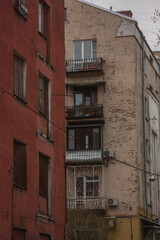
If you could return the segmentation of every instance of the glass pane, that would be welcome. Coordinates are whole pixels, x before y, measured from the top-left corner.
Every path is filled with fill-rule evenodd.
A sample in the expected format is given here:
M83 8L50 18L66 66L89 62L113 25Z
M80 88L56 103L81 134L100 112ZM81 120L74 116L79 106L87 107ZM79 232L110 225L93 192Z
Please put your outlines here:
M22 92L23 90L23 85L22 80L23 82L22 76L22 72L20 73L19 71L19 97L22 98L23 96Z
M81 41L75 41L74 44L74 59L78 60L76 59L82 59L82 52Z
M43 108L42 105L43 107L42 103L43 105L42 96L42 92L43 91L39 90L39 111L42 112L43 112Z
M40 2L39 5L39 32L42 32L42 6Z
M68 145L68 149L70 150L74 150L74 133L75 133L74 129L72 129L68 131L69 136L68 137L69 140Z
M92 48L93 54L93 58L97 58L97 42L98 41L94 40L92 42L92 46L93 50Z
M85 149L88 149L89 147L89 136L87 135L85 135Z
M84 42L84 59L88 59L92 58L91 53L91 40L87 40L85 41Z
M100 139L99 128L93 128L93 149L99 149L100 147L100 143L99 145Z
M75 96L75 106L83 105L82 104L82 93L76 93Z
M14 70L17 71L18 69L18 63L17 59L14 59Z
M18 72L15 71L14 74L14 93L17 97L18 95Z
M85 97L85 106L91 106L91 98L90 94L86 94Z

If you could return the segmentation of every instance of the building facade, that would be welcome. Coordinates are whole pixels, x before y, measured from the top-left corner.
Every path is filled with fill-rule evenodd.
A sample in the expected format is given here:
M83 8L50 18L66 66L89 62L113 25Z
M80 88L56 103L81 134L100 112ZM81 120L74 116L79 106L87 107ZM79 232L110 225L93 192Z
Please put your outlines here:
M67 206L69 214L84 209L100 212L106 225L108 239L120 240L125 239L137 240L142 239L158 239L159 223L159 73L159 64L144 38L130 11L114 12L81 0L65 0L65 36L66 70L66 115L67 139L66 164L67 194ZM86 230L86 221L79 229L77 222L72 228L75 239L84 239L83 234L94 229L89 226L90 230ZM98 227L94 236L85 239L107 239L100 237L100 229Z
M49 0L41 1L14 0L14 1L1 1L0 14L1 21L0 28L1 33L0 48L1 55L0 74L0 100L1 104L0 113L1 118L0 123L1 134L0 147L0 223L0 239L7 240L33 240L64 239L65 211L65 169L64 165L65 145L65 119L64 114L65 110L64 98L65 86L64 81L65 77L64 68L64 5L63 0L53 1Z

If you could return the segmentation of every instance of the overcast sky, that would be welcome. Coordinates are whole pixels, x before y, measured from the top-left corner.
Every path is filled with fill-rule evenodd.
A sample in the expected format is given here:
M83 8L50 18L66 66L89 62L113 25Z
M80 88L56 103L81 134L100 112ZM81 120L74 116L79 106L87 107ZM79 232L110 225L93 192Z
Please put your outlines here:
M141 29L146 39L152 50L160 50L160 46L156 46L156 38L157 38L156 34L158 30L158 26L160 30L160 21L156 23L154 23L151 19L154 13L155 9L159 9L160 11L160 0L85 0L87 1L94 4L99 5L108 9L112 6L112 10L115 11L127 10L131 10L133 14L133 19L137 20L139 28Z

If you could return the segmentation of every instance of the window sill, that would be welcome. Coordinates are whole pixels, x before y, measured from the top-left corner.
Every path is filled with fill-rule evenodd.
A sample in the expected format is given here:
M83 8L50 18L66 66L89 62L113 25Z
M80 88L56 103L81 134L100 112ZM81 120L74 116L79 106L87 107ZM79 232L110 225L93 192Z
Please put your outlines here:
M54 218L52 217L50 217L46 215L41 214L37 214L37 222L40 222L49 224L53 224L54 222Z
M39 31L38 31L40 36L46 40L47 42L47 38L42 34L44 33L42 33Z
M41 53L37 51L36 54L36 55L48 68L52 71L54 71L54 68L52 64L48 62L45 58Z
M38 129L36 131L36 136L43 140L45 140L49 143L54 145L54 141L52 137L48 137L45 133Z
M27 188L22 187L17 185L18 184L13 183L13 186L17 189L24 190L22 191L27 191Z
M14 98L18 101L24 105L28 104L27 103L27 101L20 98L16 95L14 93Z

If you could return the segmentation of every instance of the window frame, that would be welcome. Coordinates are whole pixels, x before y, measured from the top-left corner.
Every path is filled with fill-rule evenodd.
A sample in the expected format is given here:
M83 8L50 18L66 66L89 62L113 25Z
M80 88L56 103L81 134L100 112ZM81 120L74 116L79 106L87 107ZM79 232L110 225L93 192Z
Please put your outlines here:
M96 127L90 127L72 128L68 128L67 131L67 149L68 151L77 150L97 150L101 149L101 129L98 125L98 127L94 126ZM97 143L98 147L93 148L94 141L93 140L93 133L94 129L98 129L99 138L99 142ZM86 136L90 136L88 138L88 147L86 147ZM69 147L70 143L70 139L73 143L73 148L71 148ZM70 132L70 131L74 131L74 137ZM87 131L88 133L90 135L87 135ZM69 138L72 137L73 137L73 139Z
M48 34L49 18L49 7L43 0L39 0L38 7L38 30L41 35L46 39L48 38Z
M49 181L50 183L49 174L50 158L50 157L47 156L40 152L39 153L39 195L43 196L47 198L49 197ZM41 163L40 165L40 157L42 161L43 158L43 161L46 161L46 164L45 162L47 170L46 177L48 179L45 179L46 186L44 188L44 183L41 178L42 174L44 176L44 168L40 169L40 166L45 165L43 164ZM45 190L43 189L46 188ZM44 181L44 177L43 178Z
M86 107L95 106L97 103L97 87L95 86L91 87L75 87L74 90L74 104L75 108L77 106L82 106ZM76 105L76 94L81 94L82 96L82 104L78 105ZM87 105L86 102L86 97L89 93L90 99L90 105Z
M41 74L39 74L39 82L38 80L39 84L38 90L39 92L39 112L44 115L47 119L48 118L49 112L49 80ZM41 107L41 103L42 101L42 105ZM41 80L41 84L40 82Z
M14 167L13 176L13 185L18 188L25 190L27 190L27 145L15 139L13 141L13 163ZM18 150L16 149L15 148L16 145L22 145L25 149L24 157L26 157L22 160L24 160L24 163L23 168L25 169L15 169L17 168L16 165L20 166L20 162L19 162L20 160L16 158L16 157ZM21 174L23 172L23 174L19 176L18 175L19 171L20 171ZM20 179L16 180L18 179L16 178L21 178L21 182L18 180ZM22 155L19 156L22 157ZM23 171L21 170L25 170Z
M86 39L84 40L77 40L73 41L73 56L74 60L82 60L86 59L84 60L89 59L97 59L97 39ZM90 41L91 45L91 53L90 51L91 56L90 58L86 58L84 57L85 51L85 45L84 47L86 41ZM77 43L80 42L81 46L81 52L80 50L81 54L81 58L77 58L79 59L75 58L76 53L75 55L76 42ZM94 41L96 44L96 50L94 50ZM94 53L95 51L95 55L94 57Z
M75 179L75 198L78 199L76 198L85 199L96 198L96 197L98 198L99 197L99 179L97 175L93 176L76 176ZM79 179L81 178L82 185L81 189L82 187L82 195L81 193L78 197L77 192L77 181L78 177ZM88 195L87 190L87 185L89 184L93 184L92 191L94 193L92 195ZM98 194L94 194L95 193L94 188L94 184L98 185L97 186L97 192Z
M27 103L27 64L26 60L19 55L15 53L14 55L13 62L14 82L14 96L15 96L19 99L26 103ZM22 68L21 71L23 72L20 72L20 64ZM17 63L17 70L16 67L16 61ZM16 80L16 74L18 78ZM18 86L16 86L16 81L17 83Z

